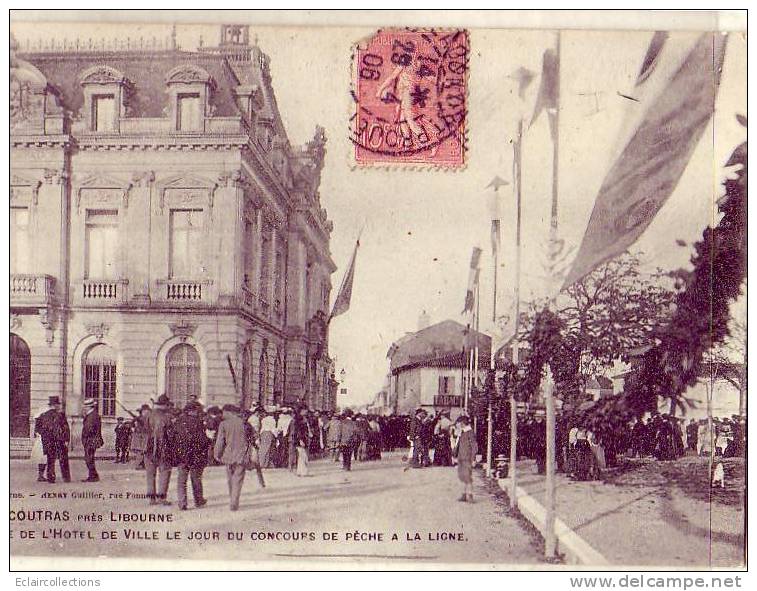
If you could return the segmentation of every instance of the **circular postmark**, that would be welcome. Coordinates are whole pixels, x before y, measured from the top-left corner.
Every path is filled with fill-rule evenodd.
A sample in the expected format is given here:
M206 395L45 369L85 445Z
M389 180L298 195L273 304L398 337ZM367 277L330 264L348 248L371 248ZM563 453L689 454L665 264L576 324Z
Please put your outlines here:
M465 30L389 29L379 31L367 41L357 46L353 55L353 82L352 97L355 103L355 110L351 119L351 139L355 146L355 155L358 163L397 161L430 163L455 166L463 164L463 143L465 128L469 47L468 34Z

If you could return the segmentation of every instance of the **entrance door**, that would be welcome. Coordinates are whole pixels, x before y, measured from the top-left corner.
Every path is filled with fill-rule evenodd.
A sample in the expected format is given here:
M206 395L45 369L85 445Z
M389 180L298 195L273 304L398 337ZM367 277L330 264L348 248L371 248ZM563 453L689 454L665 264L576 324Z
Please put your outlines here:
M30 393L31 359L29 347L23 339L14 334L10 334L10 437L30 438Z

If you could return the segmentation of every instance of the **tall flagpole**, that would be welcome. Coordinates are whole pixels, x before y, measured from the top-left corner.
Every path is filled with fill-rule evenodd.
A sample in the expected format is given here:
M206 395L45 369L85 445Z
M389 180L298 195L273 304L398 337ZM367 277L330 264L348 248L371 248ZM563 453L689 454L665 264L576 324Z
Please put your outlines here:
M548 386L545 393L546 427L547 436L546 447L546 482L545 501L546 505L545 528L545 558L554 558L556 551L555 518L555 422L554 387ZM552 200L550 226L550 264L554 273L554 259L557 253L558 178L559 174L558 148L559 144L560 68L561 34L558 30L556 44L556 61L557 65L556 78L556 100L554 117L553 148ZM554 278L548 277L549 282Z
M523 119L519 118L517 137L513 145L515 150L513 166L514 170L514 187L516 191L516 235L515 286L514 298L515 302L514 319L515 330L514 334L512 360L517 369L519 361L519 340L518 336L520 308L521 242L521 189L522 161L521 157L523 130ZM513 510L517 507L517 471L516 467L517 455L517 412L515 394L515 388L511 386L510 403L510 459L509 463L510 505Z
M495 340L493 337L491 341L490 352L489 369L493 379L493 391L488 393L487 400L487 437L486 460L486 476L491 478L492 472L493 440L493 404L492 397L496 389L496 359ZM496 242L493 236L493 291L492 318L496 332L497 320L497 297L498 261L499 241L497 236ZM494 200L499 199L498 189L496 185L494 188ZM494 212L499 211L499 204L495 202Z

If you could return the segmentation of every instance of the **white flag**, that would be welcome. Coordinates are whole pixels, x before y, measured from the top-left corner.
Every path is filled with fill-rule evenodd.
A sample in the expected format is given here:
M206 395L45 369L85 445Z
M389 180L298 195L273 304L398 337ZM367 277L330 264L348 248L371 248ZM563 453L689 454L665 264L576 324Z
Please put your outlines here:
M578 253L564 283L564 287L576 282L602 264L624 252L640 237L676 187L693 152L712 115L724 56L726 37L718 33L669 37L664 33L656 33L651 42L632 93L621 97L627 98L632 108L619 143L620 152L599 190L591 217ZM627 142L622 141L626 135L630 136Z

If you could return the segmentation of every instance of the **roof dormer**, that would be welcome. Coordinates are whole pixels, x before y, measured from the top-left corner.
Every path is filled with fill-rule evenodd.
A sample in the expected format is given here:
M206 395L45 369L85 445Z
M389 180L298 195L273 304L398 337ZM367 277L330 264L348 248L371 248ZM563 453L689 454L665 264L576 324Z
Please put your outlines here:
M84 108L88 131L100 133L118 133L120 129L120 119L125 116L126 101L130 84L126 77L119 71L109 66L99 65L87 69L81 74L80 79L84 97Z
M169 113L177 132L196 133L204 133L209 110L209 104L210 96L215 86L212 77L201 67L189 64L183 64L172 69L166 76L166 83L169 96Z

